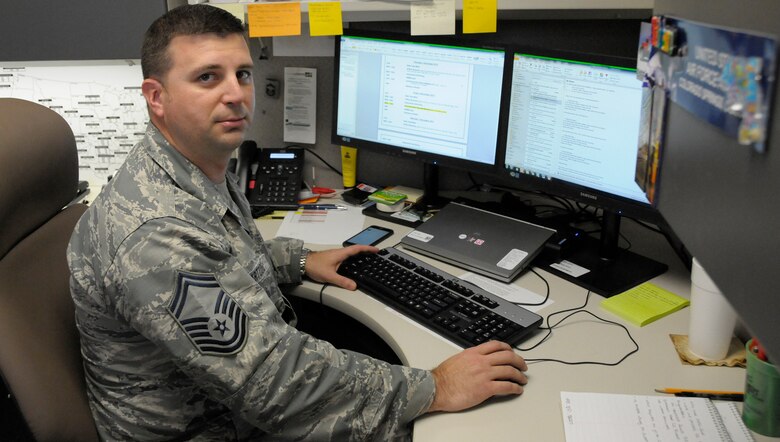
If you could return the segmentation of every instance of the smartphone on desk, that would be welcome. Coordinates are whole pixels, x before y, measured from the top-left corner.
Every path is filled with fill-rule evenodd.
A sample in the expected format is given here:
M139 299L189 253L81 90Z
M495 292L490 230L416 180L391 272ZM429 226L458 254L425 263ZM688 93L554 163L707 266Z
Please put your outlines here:
M374 225L366 228L357 234L343 242L344 247L357 244L364 245L375 245L395 233L390 229Z

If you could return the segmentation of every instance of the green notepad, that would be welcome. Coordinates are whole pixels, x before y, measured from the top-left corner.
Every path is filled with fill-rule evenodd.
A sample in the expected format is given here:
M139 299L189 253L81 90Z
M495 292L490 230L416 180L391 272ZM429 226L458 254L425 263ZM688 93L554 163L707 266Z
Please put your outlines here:
M622 293L606 299L600 303L603 308L640 327L689 305L688 300L648 282Z
M388 205L392 205L402 201L407 198L407 195L399 192L395 192L387 189L383 189L373 193L367 197L369 200L374 202Z

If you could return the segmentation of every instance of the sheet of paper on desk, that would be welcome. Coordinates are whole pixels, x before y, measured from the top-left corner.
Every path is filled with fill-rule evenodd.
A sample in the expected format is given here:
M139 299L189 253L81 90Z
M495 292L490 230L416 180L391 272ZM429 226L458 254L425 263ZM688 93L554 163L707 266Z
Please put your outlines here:
M477 286L510 302L517 303L537 304L543 301L544 297L522 287L511 284L507 284L478 275L471 272L466 272L459 277ZM543 305L533 306L522 305L522 307L529 311L536 312L552 304L554 300L548 299Z
M343 241L354 235L364 228L365 217L362 213L362 208L346 206L346 210L305 210L289 211L277 232L277 236L288 237L302 239L305 243L341 246Z
M729 441L740 442L754 440L740 418L733 402L716 405L708 398L662 396L569 392L561 392L561 399L566 442L625 442L636 441L657 442L678 441L701 442Z

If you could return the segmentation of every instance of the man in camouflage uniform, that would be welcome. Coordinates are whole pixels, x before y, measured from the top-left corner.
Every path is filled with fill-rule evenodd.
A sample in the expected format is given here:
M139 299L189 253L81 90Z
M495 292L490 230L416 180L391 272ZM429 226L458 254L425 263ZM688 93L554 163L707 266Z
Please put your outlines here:
M377 251L374 247L358 246L307 254L300 240L280 238L265 242L254 225L246 199L227 170L228 159L244 138L255 109L252 62L240 22L224 11L205 5L187 5L169 12L152 24L145 37L142 59L144 78L142 88L151 116L145 136L79 222L68 249L72 294L76 307L90 403L101 439L115 440L233 440L253 438L311 440L385 440L409 435L409 423L424 412L458 410L473 406L496 394L521 394L526 364L505 344L493 342L457 354L432 371L393 365L341 349L296 330L283 318L295 317L278 288L281 283L299 283L304 273L313 280L355 290L354 282L335 273L341 261L356 253Z

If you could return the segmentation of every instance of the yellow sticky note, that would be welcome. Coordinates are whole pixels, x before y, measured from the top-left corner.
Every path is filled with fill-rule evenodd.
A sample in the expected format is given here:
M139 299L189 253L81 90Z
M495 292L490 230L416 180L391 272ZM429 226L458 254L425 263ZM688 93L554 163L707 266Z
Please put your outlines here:
M249 37L297 36L301 34L301 18L300 3L296 2L294 3L271 3L251 4L247 5L247 12L249 27Z
M343 35L342 11L340 2L308 2L309 20L309 28L311 36L322 36Z
M603 308L640 327L689 305L688 300L651 283L647 282L622 293L603 300L600 304Z
M463 33L483 33L496 32L497 24L497 0L463 0Z
M240 3L210 3L210 5L227 11L234 15L243 23L245 23L245 5Z

